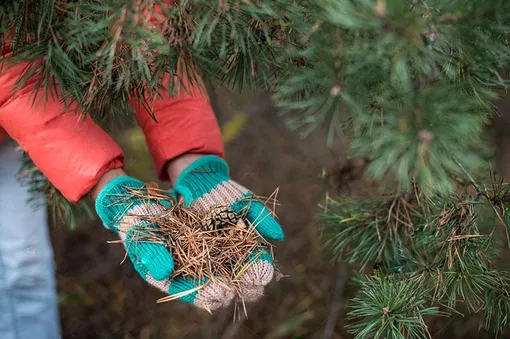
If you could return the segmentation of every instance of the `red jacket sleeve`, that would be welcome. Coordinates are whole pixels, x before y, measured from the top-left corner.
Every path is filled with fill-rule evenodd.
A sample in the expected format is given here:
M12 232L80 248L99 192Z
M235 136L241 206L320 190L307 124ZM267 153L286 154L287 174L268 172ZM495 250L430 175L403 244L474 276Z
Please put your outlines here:
M160 180L169 180L165 167L168 161L185 153L199 153L223 156L224 150L221 133L214 113L207 97L198 88L192 87L173 98L167 93L161 93L160 97L150 102L156 121L152 118L145 108L139 104L135 105L137 121L143 130Z
M31 79L27 85L14 95L12 89L20 73L25 65L21 64L7 69L5 65L0 70L0 125L30 156L33 161L55 187L70 201L76 202L85 195L93 188L104 173L111 169L123 167L123 152L111 137L107 134L89 118L82 118L74 112L74 108L66 109L59 99L51 98L34 106L31 95L36 79Z

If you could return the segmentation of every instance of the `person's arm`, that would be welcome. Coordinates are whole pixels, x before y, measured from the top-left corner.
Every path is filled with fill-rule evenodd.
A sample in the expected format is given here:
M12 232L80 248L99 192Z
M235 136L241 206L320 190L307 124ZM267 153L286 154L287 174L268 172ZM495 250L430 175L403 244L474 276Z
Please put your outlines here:
M137 120L145 135L149 149L153 159L157 173L160 179L164 181L176 178L182 169L195 159L201 155L215 155L223 157L224 149L222 138L218 123L208 99L197 87L191 87L188 91L172 97L167 93L162 93L160 97L153 100L151 104L156 122L142 105L135 104ZM167 167L172 167L173 178L170 177ZM170 162L175 162L176 166L172 166Z
M140 106L137 110L137 119L143 129L159 175L162 180L170 179L177 194L183 198L185 206L201 214L205 213L215 206L225 206L238 215L245 213L245 218L264 237L271 240L281 241L284 237L283 231L278 222L262 202L257 200L252 192L230 179L228 164L223 159L223 145L220 131L212 109L206 97L202 95L198 89L192 89L192 94L172 98L167 95L153 102L154 113L157 122ZM265 286L272 280L274 274L273 259L268 251L249 254L258 257L238 278L244 301L253 302L262 297ZM231 301L226 296L220 304L227 306ZM243 221L241 225L246 225Z
M32 94L37 79L31 79L24 88L14 94L12 90L25 65L21 64L10 68L4 65L0 69L0 129L4 129L29 155L36 165L56 188L70 201L76 202L89 193L95 196L105 184L115 176L123 175L123 153L121 149L108 134L95 124L91 118L82 118L74 112L74 107L67 109L59 99L50 97L46 100L34 106Z

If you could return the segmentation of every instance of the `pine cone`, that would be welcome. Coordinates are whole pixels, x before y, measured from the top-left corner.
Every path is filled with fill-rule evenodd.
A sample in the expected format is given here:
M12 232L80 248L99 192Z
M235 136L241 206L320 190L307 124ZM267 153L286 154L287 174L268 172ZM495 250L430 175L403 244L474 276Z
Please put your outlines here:
M236 225L240 219L232 209L226 206L218 206L210 209L210 210L204 217L201 222L202 226L205 230L218 230L224 227Z

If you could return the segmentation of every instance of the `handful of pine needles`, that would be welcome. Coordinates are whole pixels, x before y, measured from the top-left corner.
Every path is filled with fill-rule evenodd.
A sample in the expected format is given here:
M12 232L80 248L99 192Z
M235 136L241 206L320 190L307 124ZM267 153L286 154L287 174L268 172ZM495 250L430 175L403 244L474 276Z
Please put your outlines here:
M184 206L182 199L176 200L169 196L166 191L158 188L153 184L147 184L146 188L142 190L129 189L129 194L160 205L160 213L132 216L139 220L134 241L148 241L164 244L173 256L175 269L171 279L182 277L190 278L199 282L205 279L235 289L239 299L243 300L242 289L238 278L244 272L255 262L262 253L267 249L272 257L272 245L263 238L256 230L256 225L249 222L246 218L247 208L240 214L236 214L226 206L216 206L204 214L200 214ZM157 302L164 302L177 299L204 287L206 283L192 290L161 298ZM277 200L270 198L265 201L271 201L275 205Z

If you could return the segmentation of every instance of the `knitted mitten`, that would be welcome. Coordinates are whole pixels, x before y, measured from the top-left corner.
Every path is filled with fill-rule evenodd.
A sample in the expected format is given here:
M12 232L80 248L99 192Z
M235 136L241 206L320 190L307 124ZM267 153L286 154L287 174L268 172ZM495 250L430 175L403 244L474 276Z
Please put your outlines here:
M135 269L143 279L153 286L171 295L184 294L178 299L210 311L228 305L234 297L234 291L211 282L197 281L182 278L170 279L174 266L173 258L169 252L163 244L144 239L143 234L144 230L153 226L142 220L139 216L148 216L158 214L164 211L164 207L154 199L149 199L146 190L145 184L139 180L125 176L112 179L101 191L96 200L96 210L106 228L118 234L123 242L129 258ZM136 196L130 193L130 189L134 189L142 193ZM185 294L191 290L197 290L191 294Z
M273 279L274 273L273 261L271 256L267 250L262 253L253 253L257 256L254 262L250 265L246 271L241 274L239 278L241 293L245 302L255 302L263 296L264 288Z
M252 192L230 179L228 164L222 159L215 156L205 156L195 161L182 171L175 184L174 191L183 197L185 206L190 207L200 213L205 213L215 206L228 206L236 213L245 215L248 220L263 237L272 240L281 241L284 237L282 229L269 210L265 207L263 203L257 200ZM252 254L257 256L254 263L239 277L242 287L245 301L254 301L261 297L264 287L272 280L274 273L273 262L268 252L261 254Z

